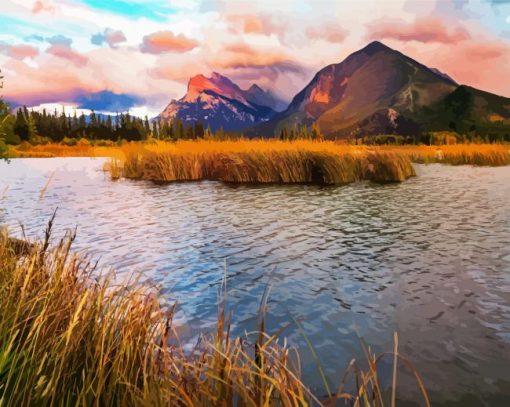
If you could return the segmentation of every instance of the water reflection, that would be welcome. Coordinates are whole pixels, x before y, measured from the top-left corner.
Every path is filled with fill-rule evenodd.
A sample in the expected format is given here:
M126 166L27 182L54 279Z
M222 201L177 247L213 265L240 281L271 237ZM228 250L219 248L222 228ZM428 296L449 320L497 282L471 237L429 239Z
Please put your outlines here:
M401 350L414 362L437 403L456 400L462 405L503 405L510 404L510 168L484 168L432 166L416 166L420 176L398 185L355 184L338 188L302 186L229 186L212 182L160 185L145 182L109 181L101 171L102 159L14 159L10 165L0 162L0 191L10 186L0 205L0 221L18 233L22 222L30 236L41 235L47 219L58 205L57 230L78 226L77 249L89 249L94 257L122 272L142 269L152 281L160 284L165 295L180 302L183 315L192 332L214 322L218 286L226 270L228 276L229 302L235 313L235 328L238 333L254 328L256 311L266 284L271 285L269 328L283 327L293 317L303 318L303 327L316 348L329 378L337 380L352 357L362 358L358 339L363 337L376 353L391 349L393 331L399 331ZM307 381L320 390L320 377L300 334L292 328L286 333L303 351ZM401 398L412 398L417 392L404 375L399 389ZM38 195L50 175L54 174L43 200Z

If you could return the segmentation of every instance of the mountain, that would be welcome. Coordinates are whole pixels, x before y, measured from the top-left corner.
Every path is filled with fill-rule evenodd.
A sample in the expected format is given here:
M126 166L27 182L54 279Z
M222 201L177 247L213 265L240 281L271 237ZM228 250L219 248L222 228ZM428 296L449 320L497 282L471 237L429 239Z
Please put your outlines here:
M383 134L407 134L414 135L426 130L439 127L443 130L452 130L455 126L455 120L468 122L473 125L472 121L489 123L504 122L510 118L509 99L458 85L452 78L436 69L428 67L401 53L375 40L359 51L353 53L340 63L327 66L318 72L307 86L295 96L286 110L274 116L271 120L256 127L248 134L252 136L269 137L279 133L283 127L291 128L296 125L310 125L316 121L327 138L344 138L360 135ZM462 106L462 112L459 111L459 102Z
M268 120L274 116L279 102L269 91L265 91L256 85L252 85L247 91L242 89L226 77L214 72L210 78L200 75L194 77L189 80L186 96L178 100L172 100L159 117L158 119L168 121L177 117L187 123L194 123L200 121L215 131L221 127L227 131L234 131L247 128Z
M264 90L254 83L246 92L246 94L249 100L259 105L271 107L274 110L278 112L282 111L288 106L288 102L282 100L276 96L269 90Z
M442 130L447 129L455 131L461 134L466 134L471 132L491 138L500 135L510 135L510 99L464 85L461 85L439 102L423 110L421 120L428 129L433 130Z

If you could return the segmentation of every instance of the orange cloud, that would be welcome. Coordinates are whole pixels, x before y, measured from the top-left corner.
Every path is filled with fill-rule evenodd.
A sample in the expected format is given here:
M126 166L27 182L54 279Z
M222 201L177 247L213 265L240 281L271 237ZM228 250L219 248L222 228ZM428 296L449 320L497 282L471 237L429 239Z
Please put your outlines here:
M158 54L170 52L179 52L181 53L189 51L195 48L199 45L196 40L188 38L181 34L176 36L172 31L159 31L144 37L141 45L140 50L145 53Z
M399 20L382 20L372 23L367 26L369 39L373 40L392 39L400 41L415 41L425 43L438 43L451 44L470 39L470 35L464 28L460 27L451 28L447 27L441 19L433 17L426 17L422 18L418 18L412 23L406 23Z
M340 43L348 36L348 31L334 24L327 24L319 27L310 27L306 30L306 34L309 39L313 40L317 40L322 39L331 43Z
M16 59L21 60L25 58L35 58L39 54L39 50L35 47L28 45L23 44L17 45L12 45L12 46L0 44L0 52L4 53L12 58Z
M77 93L88 91L95 91L96 89L87 86L82 80L83 75L80 75L79 68L70 67L70 69L64 69L53 61L49 60L41 61L44 65L44 69L37 67L30 67L22 61L11 59L5 66L6 69L16 73L17 81L12 76L5 82L4 95L7 99L30 106L42 103L58 102L72 100Z
M267 68L282 71L301 72L302 68L301 65L293 61L288 57L280 53L258 52L252 52L250 53L241 53L234 55L230 54L229 56L223 55L210 62L210 65L222 69L258 69Z
M501 40L492 40L485 38L481 35L477 35L475 39L460 42L456 45L431 43L429 44L403 43L401 47L395 47L407 55L430 67L434 67L446 73L459 83L469 85L479 89L506 96L510 95L510 83L507 79L510 71L510 46Z
M281 40L284 36L287 26L286 22L282 20L275 20L274 15L262 15L240 14L233 14L225 16L226 18L230 31L234 33L257 34L268 36L275 33Z
M231 43L233 44L229 44L225 45L224 50L225 51L237 54L252 54L256 52L251 46L245 43Z
M55 56L59 58L68 60L77 66L82 66L88 63L88 58L73 50L69 47L61 45L53 45L47 49L46 52Z

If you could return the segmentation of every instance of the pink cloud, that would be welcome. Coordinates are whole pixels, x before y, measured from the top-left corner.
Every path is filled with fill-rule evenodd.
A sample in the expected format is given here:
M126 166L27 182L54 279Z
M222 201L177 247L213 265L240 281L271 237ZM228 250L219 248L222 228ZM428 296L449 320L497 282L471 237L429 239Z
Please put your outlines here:
M226 20L228 24L230 32L234 33L257 34L268 36L275 33L282 42L287 30L287 25L286 20L278 19L273 15L263 15L241 14L231 14L226 16Z
M280 72L293 72L297 73L302 72L303 68L299 63L294 61L286 55L280 53L262 52L253 51L248 53L242 53L226 55L222 55L210 61L210 65L222 69L232 69L236 70L251 69L268 69Z
M349 32L341 27L339 27L335 24L330 23L319 27L310 27L306 30L306 34L309 39L313 40L317 40L322 39L331 43L340 43L344 41Z
M42 0L39 0L35 1L32 8L32 12L35 14L45 11L49 12L53 12L56 8L55 6L48 1Z
M505 96L510 96L510 83L509 79L510 65L510 45L500 40L492 40L478 36L475 39L460 42L456 45L431 43L427 44L406 43L392 47L430 67L434 67L446 73L459 83L469 85L482 90Z
M61 45L53 45L47 49L46 52L59 58L68 60L77 66L83 66L87 64L88 58L75 51L68 47Z
M233 43L225 45L224 50L235 54L252 54L256 52L251 46L245 43L241 42L239 43Z
M126 41L127 40L125 35L122 31L118 30L106 30L105 33L105 41L109 46L113 48L114 47L118 44Z
M181 53L189 51L197 47L198 43L196 40L188 38L182 34L176 36L172 31L159 31L144 37L140 49L142 52L147 53L158 54L172 52L176 52Z
M373 40L392 39L400 41L415 41L425 43L435 43L452 44L472 38L467 31L462 27L447 27L441 19L433 17L416 18L413 23L407 23L400 20L390 20L386 19L377 21L368 25L368 35L369 39Z
M19 60L10 59L5 66L6 69L16 72L16 77L21 78L15 81L14 78L8 78L3 89L5 98L21 104L25 104L29 106L44 103L68 101L73 99L76 95L88 91L95 91L98 89L84 83L78 69L73 66L69 69L62 69L61 65L55 64L52 59L41 61L42 67L32 67Z
M4 53L12 58L16 59L21 60L25 58L35 58L39 53L38 48L28 45L23 44L17 45L11 45L13 46L8 45L0 44L0 52Z
M108 28L104 30L104 33L97 33L91 37L91 42L97 45L101 45L105 42L111 48L116 48L118 44L127 41L125 34L120 30L114 30Z

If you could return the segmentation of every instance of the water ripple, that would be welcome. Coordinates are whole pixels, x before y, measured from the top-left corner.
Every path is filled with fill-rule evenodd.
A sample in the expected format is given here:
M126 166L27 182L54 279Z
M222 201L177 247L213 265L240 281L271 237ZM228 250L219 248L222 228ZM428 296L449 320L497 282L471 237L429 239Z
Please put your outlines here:
M161 286L163 294L181 303L181 319L187 322L190 334L212 323L217 309L217 292L226 271L230 307L234 310L234 328L238 334L254 328L259 301L267 284L271 285L269 329L281 328L293 317L302 317L306 334L310 337L331 380L338 379L353 355L363 360L359 344L361 337L377 352L391 349L393 331L399 331L401 350L412 359L437 403L461 399L465 393L479 394L492 405L508 405L510 398L510 187L510 168L484 168L432 166L417 166L418 177L401 184L380 186L364 182L336 188L304 186L233 186L212 182L160 185L144 182L110 181L101 173L101 159L24 159L0 164L0 192L9 186L6 196L0 202L0 222L19 234L21 222L30 236L41 236L47 220L58 206L57 234L78 225L77 249L88 249L93 257L121 272L137 270L147 272L147 278ZM315 364L298 331L290 327L286 332L292 343L303 348L303 370L309 383L319 390L321 386ZM415 387L404 377L399 391L403 397L415 395ZM54 176L43 200L39 200L39 192L53 172Z

